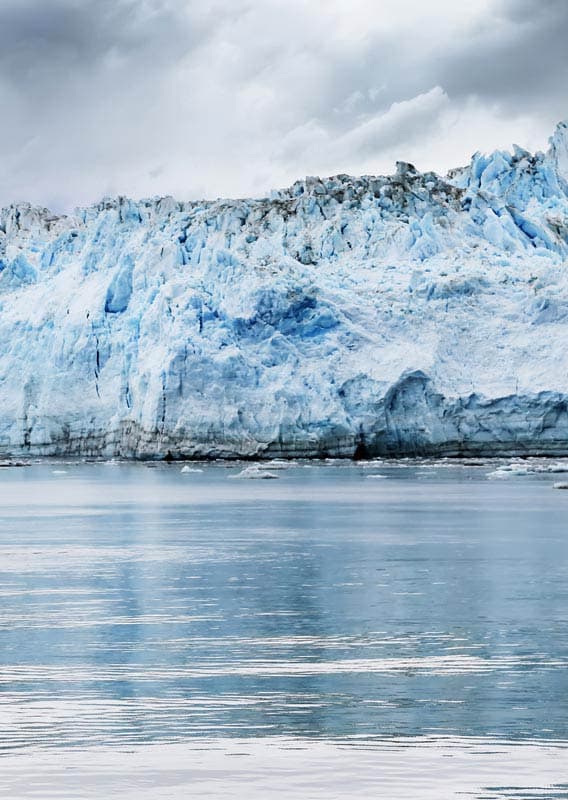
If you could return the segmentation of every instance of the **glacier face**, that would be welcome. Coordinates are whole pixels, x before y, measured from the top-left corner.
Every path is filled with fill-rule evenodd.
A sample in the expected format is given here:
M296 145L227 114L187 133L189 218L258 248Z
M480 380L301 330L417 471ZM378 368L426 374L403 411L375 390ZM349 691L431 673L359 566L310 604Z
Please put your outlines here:
M568 125L560 124L545 154L521 150L474 156L469 166L441 178L399 162L395 176L309 178L265 199L185 203L166 198L145 201L109 200L64 218L23 204L0 211L0 454L148 457L235 457L533 453L568 452L568 274Z

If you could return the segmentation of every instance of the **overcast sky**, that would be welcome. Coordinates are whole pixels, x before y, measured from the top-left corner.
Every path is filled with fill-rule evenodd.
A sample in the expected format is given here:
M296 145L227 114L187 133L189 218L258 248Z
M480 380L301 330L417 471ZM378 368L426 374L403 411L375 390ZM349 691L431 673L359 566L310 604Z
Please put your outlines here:
M568 117L568 0L213 0L0 0L0 204L26 200L64 211L117 193L137 197L172 194L179 198L260 195L309 174L392 173L395 159L410 160L421 169L445 170L468 161L472 152L517 144L542 150L557 121Z

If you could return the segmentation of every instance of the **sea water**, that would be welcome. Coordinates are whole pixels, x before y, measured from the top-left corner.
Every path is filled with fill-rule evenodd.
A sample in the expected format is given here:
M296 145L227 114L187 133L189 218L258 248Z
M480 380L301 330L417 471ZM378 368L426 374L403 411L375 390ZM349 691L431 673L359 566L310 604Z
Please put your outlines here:
M560 475L543 471L544 461L504 472L491 462L401 461L266 464L277 480L235 480L243 464L177 464L75 463L53 462L0 470L0 796L8 798L341 798L568 798L568 493L552 489Z

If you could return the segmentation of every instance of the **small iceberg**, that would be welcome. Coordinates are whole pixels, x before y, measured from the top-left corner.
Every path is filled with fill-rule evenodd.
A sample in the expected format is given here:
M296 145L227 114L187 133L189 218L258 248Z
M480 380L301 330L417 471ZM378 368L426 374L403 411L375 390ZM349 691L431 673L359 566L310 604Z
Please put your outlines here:
M510 476L510 472L500 469L498 469L492 472L487 473L487 478L491 480L496 479L505 479Z
M562 463L553 463L553 464L542 466L536 467L535 470L537 472L550 474L559 473L568 473L568 464Z
M67 471L65 470L52 470L52 474L55 475L62 475L67 474Z
M568 482L558 482L553 484L553 488L559 490L568 490Z
M193 468L186 465L181 469L181 474L194 473L202 473L203 471L202 469L198 468Z
M534 470L528 467L515 467L508 470L508 474L514 476L524 476L534 474Z
M387 475L377 474L366 475L366 479L371 479L376 480L383 479L387 479Z
M512 463L512 464L500 466L494 471L487 474L487 477L491 479L499 479L511 477L532 475L535 472L533 468L517 463Z
M280 478L277 474L263 469L256 465L254 465L246 468L236 475L230 475L229 477L233 479L260 479L267 480Z
M568 473L568 464L560 462L549 464L537 464L533 463L525 464L517 462L512 463L498 467L495 471L488 474L488 478L506 478L508 477L547 474Z

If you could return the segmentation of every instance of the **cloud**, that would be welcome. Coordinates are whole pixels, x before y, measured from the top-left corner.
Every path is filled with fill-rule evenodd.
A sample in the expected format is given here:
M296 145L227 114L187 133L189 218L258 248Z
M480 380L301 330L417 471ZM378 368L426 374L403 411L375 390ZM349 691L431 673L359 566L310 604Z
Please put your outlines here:
M471 36L468 42L458 42L439 63L438 70L447 91L456 99L465 95L473 96L497 103L514 113L524 105L553 117L560 112L568 113L568 94L566 89L568 76L568 4L563 0L502 0L496 7L496 14L484 22Z
M290 132L280 146L279 156L284 162L297 161L299 172L304 167L310 165L317 167L316 172L327 173L334 170L338 172L354 172L353 167L375 163L379 152L391 160L404 160L404 148L428 135L436 127L440 116L449 107L449 98L439 86L408 100L393 103L385 113L378 112L358 122L349 130L337 136L320 124L312 121Z
M105 74L120 72L126 65L135 65L147 73L161 71L182 56L200 33L181 3L149 0L52 0L48 3L37 0L4 0L0 7L0 66L2 82L26 92L26 97L44 105L52 95L57 99L60 85L73 86L79 81L97 76L104 83Z
M182 198L261 194L306 174L392 171L394 159L415 160L420 167L444 170L467 159L472 149L509 145L542 146L554 122L568 114L566 44L568 7L564 0L478 0L474 3L456 3L451 0L349 0L147 0L1 0L0 5L0 203L27 200L60 209L93 202L105 194L127 194L135 197L171 193Z

